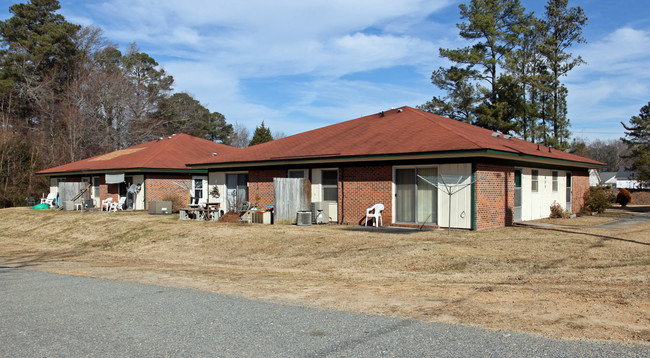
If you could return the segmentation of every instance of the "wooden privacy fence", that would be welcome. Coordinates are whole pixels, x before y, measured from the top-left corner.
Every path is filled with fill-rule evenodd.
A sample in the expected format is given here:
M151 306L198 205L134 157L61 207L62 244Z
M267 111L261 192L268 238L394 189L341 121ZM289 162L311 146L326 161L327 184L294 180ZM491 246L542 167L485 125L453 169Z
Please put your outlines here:
M274 178L274 222L281 224L296 224L296 216L298 211L311 211L311 184L308 178Z
M62 203L66 201L73 201L74 198L74 204L80 204L82 201L82 199L90 199L90 190L86 190L83 194L79 196L80 193L87 187L88 183L84 182L61 182L58 186L59 201Z

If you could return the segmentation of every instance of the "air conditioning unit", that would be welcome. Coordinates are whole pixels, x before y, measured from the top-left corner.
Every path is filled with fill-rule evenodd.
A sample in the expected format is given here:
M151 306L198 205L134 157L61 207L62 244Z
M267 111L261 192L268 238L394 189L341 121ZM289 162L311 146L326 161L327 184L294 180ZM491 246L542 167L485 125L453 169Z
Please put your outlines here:
M148 210L149 214L153 215L170 214L172 213L172 202L170 201L151 201L149 202L148 203Z
M307 226L312 224L312 212L308 211L298 211L297 214L296 225L299 226Z

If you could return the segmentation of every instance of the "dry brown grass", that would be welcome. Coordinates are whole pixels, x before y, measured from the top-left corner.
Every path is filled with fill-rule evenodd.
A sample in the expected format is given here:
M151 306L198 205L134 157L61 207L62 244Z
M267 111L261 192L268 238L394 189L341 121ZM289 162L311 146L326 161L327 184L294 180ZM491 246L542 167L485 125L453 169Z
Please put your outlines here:
M65 273L200 289L254 298L360 312L409 317L430 321L470 324L495 329L511 329L565 338L628 341L647 344L650 340L650 222L614 232L585 228L556 229L508 228L478 232L458 231L418 231L402 229L366 230L348 226L315 226L311 227L225 224L176 220L178 216L150 216L144 213L89 213L4 209L0 213L0 258L8 265Z

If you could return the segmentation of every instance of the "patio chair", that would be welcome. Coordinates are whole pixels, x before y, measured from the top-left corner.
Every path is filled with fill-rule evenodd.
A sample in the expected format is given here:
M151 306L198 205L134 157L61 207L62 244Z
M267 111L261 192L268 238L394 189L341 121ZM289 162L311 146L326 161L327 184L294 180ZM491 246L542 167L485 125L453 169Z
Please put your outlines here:
M189 208L198 208L199 206L199 201L202 199L198 197L190 197L190 201L188 205Z
M113 198L109 198L111 197L108 198L101 201L101 210L104 211L104 207L106 211L109 211L112 203L113 203Z
M46 198L42 198L41 200L41 204L46 204L50 206L50 207L54 205L54 202L56 199L57 194L55 193L49 193Z
M366 210L365 225L363 226L367 226L367 225L369 218L374 218L374 227L383 226L383 223L381 213L385 208L383 204L376 204Z
M123 210L124 205L126 202L126 197L124 196L125 197L120 197L118 202L112 202L110 205L110 211L115 212L119 210Z
M203 198L199 198L197 203L198 207L197 216L197 220L204 220L206 219L207 201L207 200Z

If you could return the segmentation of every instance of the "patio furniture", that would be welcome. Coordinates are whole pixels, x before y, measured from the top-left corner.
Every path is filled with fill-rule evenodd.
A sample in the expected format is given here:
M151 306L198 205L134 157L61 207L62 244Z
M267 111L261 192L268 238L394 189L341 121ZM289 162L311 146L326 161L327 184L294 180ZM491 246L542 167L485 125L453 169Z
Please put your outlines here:
M385 208L383 204L376 204L366 210L365 225L363 226L367 226L368 221L370 218L374 218L374 227L383 226L383 223L381 213Z
M207 219L206 212L206 206L207 200L203 198L199 198L198 201L198 209L196 212L196 219L199 220L205 220Z
M119 210L123 210L124 205L126 201L126 196L122 197L120 197L118 202L112 202L110 205L110 209L109 211L115 212Z
M55 204L53 204L56 199L57 194L55 193L49 193L46 198L42 198L41 200L41 204L46 204L50 206L50 207L54 205Z
M102 204L101 208L103 212L105 207L106 212L107 211L109 211L112 203L113 203L113 198L108 198L103 200L102 199L101 206Z
M211 221L215 221L219 219L220 215L220 203L216 202L206 202L206 219Z

